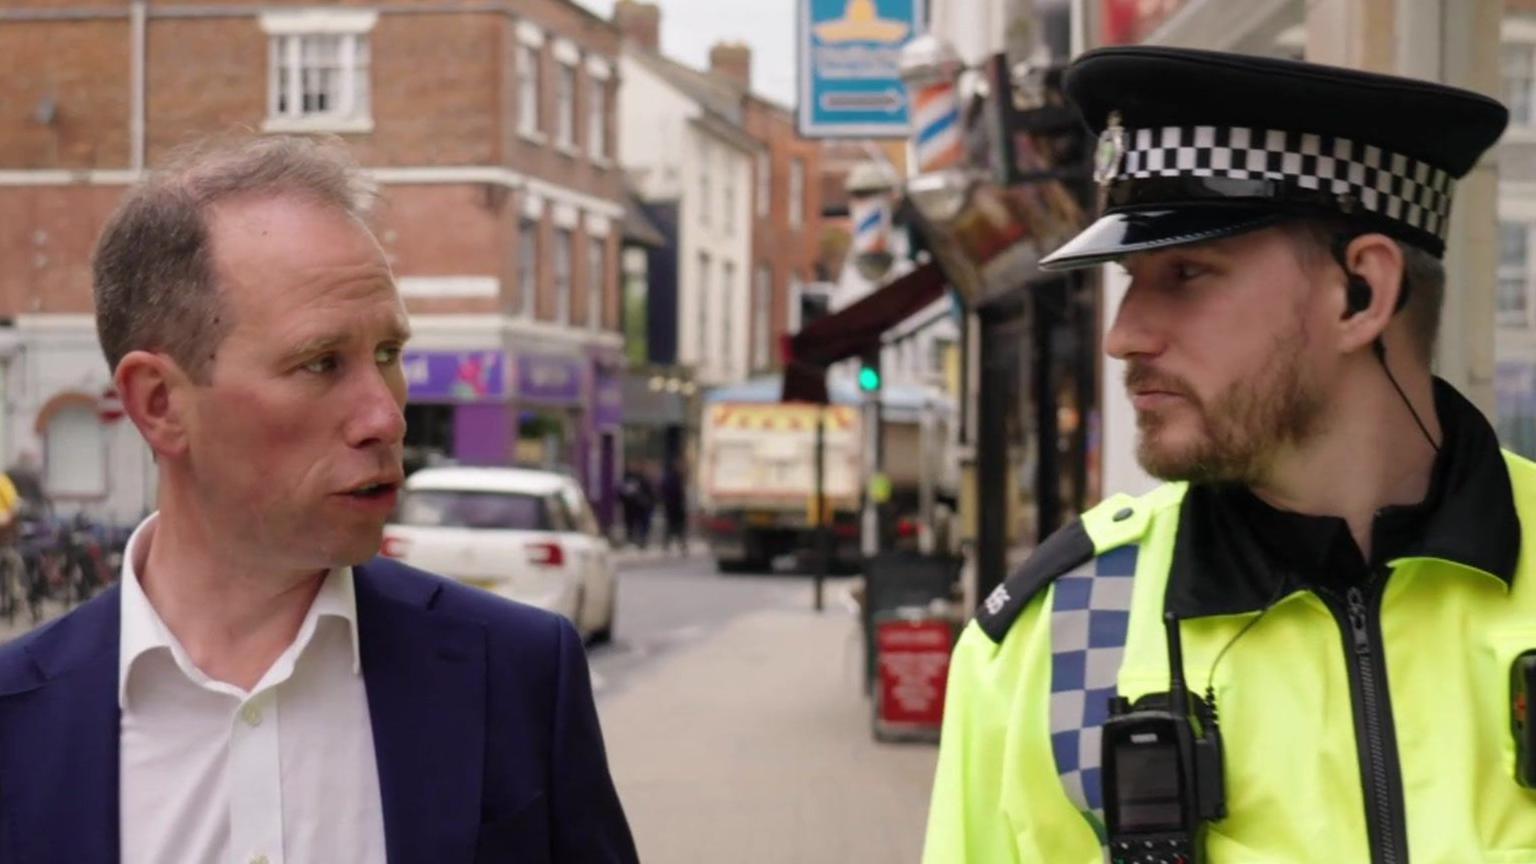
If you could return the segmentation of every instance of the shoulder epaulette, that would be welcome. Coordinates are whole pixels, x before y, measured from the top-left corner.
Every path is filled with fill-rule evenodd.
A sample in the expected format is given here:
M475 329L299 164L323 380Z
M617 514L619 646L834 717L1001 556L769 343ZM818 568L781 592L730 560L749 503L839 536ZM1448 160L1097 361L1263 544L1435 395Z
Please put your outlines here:
M1091 509L1079 519L1054 532L982 602L976 613L977 624L995 643L1001 643L1014 622L1033 598L1059 578L1078 569L1101 554L1136 541L1144 531L1149 521L1148 502L1124 495L1116 495Z

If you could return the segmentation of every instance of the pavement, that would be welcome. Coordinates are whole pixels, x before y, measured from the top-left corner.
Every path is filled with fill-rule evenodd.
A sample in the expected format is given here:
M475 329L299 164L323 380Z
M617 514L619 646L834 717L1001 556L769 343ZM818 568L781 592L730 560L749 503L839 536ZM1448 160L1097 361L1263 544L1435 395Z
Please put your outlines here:
M809 609L772 608L741 615L683 648L599 704L612 769L643 860L651 864L756 864L863 864L867 862L915 862L919 859L937 750L930 744L878 744L871 737L869 703L860 693L862 650L857 622L851 611L834 602L820 615Z

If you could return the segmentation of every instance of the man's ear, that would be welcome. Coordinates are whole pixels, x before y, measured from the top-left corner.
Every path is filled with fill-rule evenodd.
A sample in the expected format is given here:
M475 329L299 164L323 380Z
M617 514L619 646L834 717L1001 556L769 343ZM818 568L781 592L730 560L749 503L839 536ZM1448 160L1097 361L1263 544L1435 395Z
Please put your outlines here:
M1340 298L1340 346L1347 354L1369 346L1385 333L1397 308L1404 270L1403 254L1397 243L1385 235L1373 233L1359 236L1350 242L1344 254L1345 277ZM1349 296L1351 289L1357 293L1357 301L1352 305Z
M114 383L126 413L157 456L175 456L184 452L187 446L187 424L188 396L194 384L177 363L167 355L148 351L132 351L119 360L114 377Z

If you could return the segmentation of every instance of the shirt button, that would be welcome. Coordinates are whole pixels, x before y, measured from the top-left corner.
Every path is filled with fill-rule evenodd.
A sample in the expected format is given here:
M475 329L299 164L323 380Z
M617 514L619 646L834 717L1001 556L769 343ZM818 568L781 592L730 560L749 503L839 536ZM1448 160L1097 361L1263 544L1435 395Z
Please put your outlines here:
M256 727L261 724L263 717L262 712L259 706L253 703L248 703L241 711L241 717L246 724L252 727ZM266 864L265 856L260 856L252 859L252 864Z

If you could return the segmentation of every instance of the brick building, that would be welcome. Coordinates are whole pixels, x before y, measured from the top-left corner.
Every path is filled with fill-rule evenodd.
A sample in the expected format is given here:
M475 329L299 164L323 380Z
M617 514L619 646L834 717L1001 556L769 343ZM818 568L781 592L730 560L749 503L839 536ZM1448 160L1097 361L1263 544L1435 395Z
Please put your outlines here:
M617 156L618 32L570 0L466 3L422 0L377 4L275 0L0 0L0 315L8 325L0 329L0 459L34 452L55 496L116 515L133 514L152 501L152 468L129 423L102 424L95 409L109 378L92 329L89 260L95 237L126 186L182 142L224 132L339 134L380 184L384 196L375 229L390 259L418 334L406 359L412 386L409 443L418 457L436 452L475 463L529 462L570 467L596 493L611 489L622 420L619 249L625 198Z
M792 110L751 92L751 49L740 43L715 44L710 53L710 67L716 78L735 84L742 93L742 126L762 147L754 159L752 263L750 290L750 368L755 371L778 367L780 337L798 328L799 293L804 285L828 278L818 267L822 222L820 143L799 137Z

